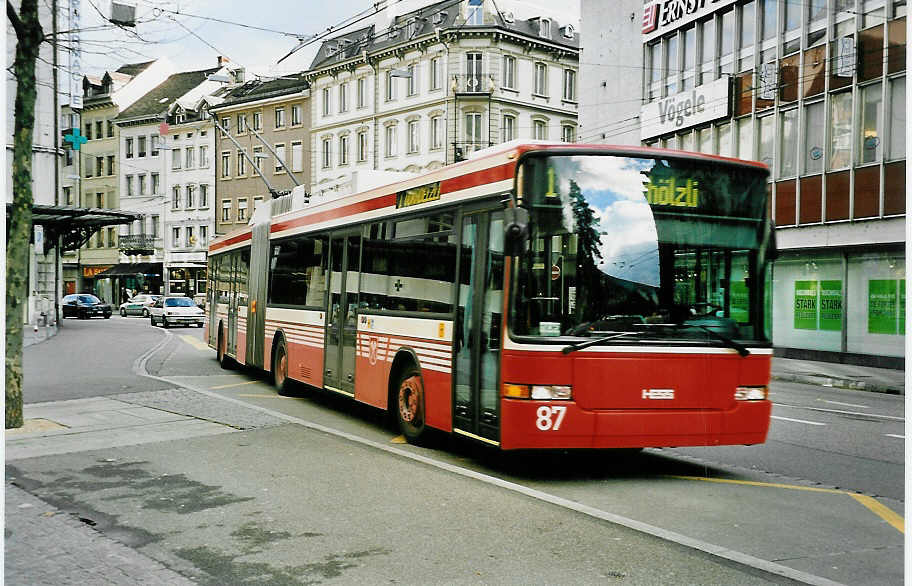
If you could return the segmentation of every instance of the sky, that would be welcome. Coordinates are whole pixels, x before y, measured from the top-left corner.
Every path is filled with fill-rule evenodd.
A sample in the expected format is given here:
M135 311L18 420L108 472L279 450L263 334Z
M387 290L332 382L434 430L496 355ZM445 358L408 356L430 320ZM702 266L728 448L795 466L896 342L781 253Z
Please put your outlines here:
M335 27L360 14L372 12L376 0L263 0L257 1L207 0L118 0L123 3L136 4L137 27L128 29L118 28L102 20L102 14L111 15L111 0L82 0L81 34L84 72L97 75L126 63L135 63L165 57L174 65L175 71L188 71L216 66L219 54L252 73L269 76L302 71L308 68L320 44L315 41L278 65L277 61L298 45L298 39L335 29L328 37L334 36L342 30ZM579 0L496 0L499 10L522 14L550 16L557 22L565 23L570 13L574 25L579 30ZM406 13L439 0L387 0L390 7L387 12ZM359 28L370 24L374 18L369 17L354 25Z
M165 57L174 65L176 72L216 67L218 55L226 56L235 64L244 66L248 72L265 75L306 69L320 43L313 43L279 66L275 63L299 43L294 34L306 39L373 6L372 0L262 0L258 2L236 2L221 0L133 0L137 5L137 26L133 29L119 29L102 22L101 13L110 14L111 0L82 0L81 38L85 73L96 74L115 69L125 63L134 63Z

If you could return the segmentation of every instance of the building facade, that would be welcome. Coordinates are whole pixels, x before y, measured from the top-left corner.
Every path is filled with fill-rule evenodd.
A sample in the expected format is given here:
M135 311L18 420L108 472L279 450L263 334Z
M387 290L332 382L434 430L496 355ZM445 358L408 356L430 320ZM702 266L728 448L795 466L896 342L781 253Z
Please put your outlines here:
M120 172L118 177L122 209L142 214L142 219L122 228L119 235L120 256L118 265L102 274L118 276L120 291L146 291L157 294L188 293L197 291L196 282L205 280L205 247L198 239L211 233L213 218L207 197L213 187L214 175L211 157L214 146L210 122L198 118L192 111L207 96L222 89L226 83L208 79L228 74L227 68L216 67L203 70L175 73L118 115ZM178 198L171 197L175 188L180 193ZM193 122L184 123L188 115L194 118ZM167 122L181 121L172 127Z
M217 105L209 109L218 125L215 131L215 192L212 204L215 212L216 234L224 234L248 222L258 203L288 192L299 184L309 188L311 158L308 149L310 134L310 91L308 82L299 74L271 80L252 80L230 90Z
M113 72L107 72L99 78L88 75L84 77L81 116L81 133L87 140L79 151L80 201L78 205L89 208L120 209L119 168L120 130L115 120L121 111L129 107L170 75L172 66L166 61L157 61L126 65ZM75 280L78 292L92 292L112 303L121 297L116 276L98 275L118 264L120 257L117 226L107 226L92 235L85 246L80 249L75 274L69 273L64 277Z
M704 4L649 0L631 25L641 28L641 79L638 88L641 104L637 126L643 144L764 161L770 168L770 202L780 253L772 275L773 341L779 354L898 367L903 364L905 324L905 236L906 2L902 0L811 0L807 2L723 0ZM618 118L600 122L621 124Z
M466 158L471 152L502 142L522 138L575 141L577 136L577 82L579 34L575 23L559 22L532 3L516 7L526 12L502 12L492 0L440 1L396 15L388 5L372 24L323 42L306 76L311 82L314 107L310 147L312 158L314 196L350 193L353 177L360 172L380 171L423 172Z

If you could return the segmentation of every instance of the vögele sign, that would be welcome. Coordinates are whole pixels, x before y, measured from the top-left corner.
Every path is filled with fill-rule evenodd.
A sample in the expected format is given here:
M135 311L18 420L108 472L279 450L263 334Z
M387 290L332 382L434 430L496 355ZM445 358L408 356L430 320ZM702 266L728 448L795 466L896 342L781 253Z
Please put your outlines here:
M652 102L642 107L640 116L641 128L641 136L643 140L680 130L730 115L730 79L726 76L714 82Z

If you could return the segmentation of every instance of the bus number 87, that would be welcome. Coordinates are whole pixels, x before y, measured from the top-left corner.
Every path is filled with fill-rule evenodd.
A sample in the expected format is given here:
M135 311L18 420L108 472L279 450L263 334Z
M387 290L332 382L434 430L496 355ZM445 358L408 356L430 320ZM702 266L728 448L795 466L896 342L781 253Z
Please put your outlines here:
M557 431L560 427L566 412L567 406L541 406L537 409L537 413L536 425L539 430L544 431Z

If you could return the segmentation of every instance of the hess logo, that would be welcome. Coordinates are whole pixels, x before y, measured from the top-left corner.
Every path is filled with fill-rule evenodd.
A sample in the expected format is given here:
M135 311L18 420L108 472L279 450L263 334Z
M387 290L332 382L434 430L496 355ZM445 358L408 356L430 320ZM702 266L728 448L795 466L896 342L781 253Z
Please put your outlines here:
M674 389L642 389L642 399L659 400L673 400L675 393Z

